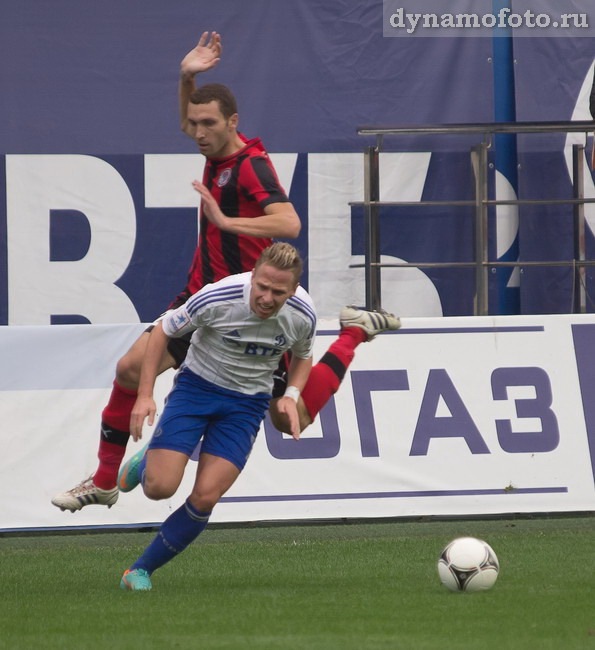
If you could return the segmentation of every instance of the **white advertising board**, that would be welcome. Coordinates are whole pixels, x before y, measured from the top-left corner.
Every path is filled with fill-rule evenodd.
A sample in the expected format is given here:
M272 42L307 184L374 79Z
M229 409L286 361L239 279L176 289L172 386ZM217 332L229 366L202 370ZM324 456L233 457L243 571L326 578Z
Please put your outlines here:
M461 516L509 513L595 511L595 315L557 315L453 318L404 318L402 329L361 345L339 391L298 442L276 432L268 423L263 426L246 469L214 511L212 522L428 516ZM63 513L49 503L54 494L71 487L95 470L100 415L109 395L115 363L143 328L138 325L77 325L0 328L0 406L2 413L0 472L0 530L94 526L133 526L159 523L186 498L191 488L196 464L191 462L177 495L169 501L150 502L139 489L121 496L114 508L90 506L75 514ZM320 357L337 336L337 321L320 321L315 358ZM158 396L161 401L171 386L173 371L159 377ZM130 442L127 457L140 447Z

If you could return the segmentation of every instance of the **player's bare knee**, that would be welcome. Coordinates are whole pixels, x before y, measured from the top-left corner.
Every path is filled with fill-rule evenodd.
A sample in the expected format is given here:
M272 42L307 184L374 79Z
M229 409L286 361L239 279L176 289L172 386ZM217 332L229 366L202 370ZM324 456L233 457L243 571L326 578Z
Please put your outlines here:
M137 359L132 355L126 353L118 362L116 368L116 378L119 384L125 387L137 388L140 377L140 368Z
M289 420L285 413L280 413L277 407L278 399L271 401L269 408L269 416L274 427L279 431L283 433L290 434ZM297 406L300 426L300 432L312 424L312 420L302 400L300 399Z
M163 500L172 497L175 493L177 487L168 482L164 482L155 477L146 474L143 484L143 490L145 495L152 500Z
M287 418L285 414L281 414L276 408L276 401L271 403L269 409L269 413L270 419L274 427L279 431L285 433L289 433L289 423Z
M210 490L205 490L203 489L199 491L196 490L192 492L189 499L192 506L202 512L210 512L215 506L222 496L219 490L214 489Z

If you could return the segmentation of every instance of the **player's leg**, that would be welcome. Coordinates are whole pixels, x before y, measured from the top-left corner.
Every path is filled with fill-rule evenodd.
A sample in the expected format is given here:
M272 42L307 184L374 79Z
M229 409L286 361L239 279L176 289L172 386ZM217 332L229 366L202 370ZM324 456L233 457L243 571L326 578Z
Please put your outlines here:
M158 534L134 564L123 575L120 584L121 588L131 590L151 590L150 576L156 570L173 559L198 537L206 527L213 508L222 496L233 484L240 473L240 469L228 460L205 453L200 454L195 484L191 494L184 504L168 517L162 525Z
M139 452L140 458L133 457L123 466L118 479L118 487L121 492L129 492L140 484L144 493L149 499L158 500L169 498L175 494L182 480L189 456L184 453L164 448L150 449L150 443Z
M350 306L343 309L340 316L341 331L338 337L312 369L305 387L298 401L298 412L302 431L313 422L319 412L338 389L355 355L355 350L360 343L371 340L378 334L384 331L399 329L401 324L398 317L383 311L369 311ZM273 425L280 431L289 433L289 424L286 417L278 412L276 408L277 398L271 402L269 412Z
M301 432L314 421L318 413L338 389L355 354L355 348L361 343L367 340L365 333L360 329L353 327L344 329L322 357L312 368L307 382L298 400L297 405ZM272 423L280 432L289 433L289 423L285 414L281 414L277 408L277 399L272 400L269 412Z
M119 468L125 453L130 434L130 420L131 412L137 397L137 390L142 363L150 333L145 331L125 355L119 361L116 368L116 376L108 403L102 412L101 431L98 453L99 464L94 474L94 484L101 489L110 489L115 487ZM159 370L160 374L174 365L174 361L170 354L166 353L163 358Z
M70 490L55 496L52 500L53 504L63 510L74 512L87 505L96 504L111 506L118 500L118 490L116 485L119 467L125 453L130 433L129 425L131 412L136 400L140 371L149 335L148 329L135 342L124 356L118 361L116 376L108 403L102 412L101 431L98 453L99 463L95 473ZM177 350L168 349L163 358L160 367L160 373L179 364Z
M210 513L220 499L228 490L239 476L241 469L235 464L224 458L203 452L200 456L196 479L189 501L196 509Z
M268 399L257 396L241 396L235 391L206 392L206 401L202 407L203 415L210 420L203 441L194 487L187 501L163 523L159 533L136 562L124 573L120 585L123 589L146 590L151 588L150 575L185 549L205 529L213 508L238 477L248 459L266 409L268 405ZM193 450L191 442L188 438L188 455Z
M269 410L270 419L274 427L279 431L290 434L290 428L287 416L279 411L277 407L278 398L274 398L271 402ZM314 420L311 416L307 408L301 395L300 396L297 403L297 409L300 427L300 431L302 431L306 428L311 425Z
M174 386L167 397L164 409L155 427L157 434L150 438L149 442L123 464L118 476L118 487L121 492L129 492L141 483L146 496L156 500L170 497L175 493L182 479L185 467L209 425L210 410L214 403L209 394L201 390L201 386L196 383L196 375L186 368L178 373Z
M158 500L169 498L175 494L182 480L190 455L174 450L159 448L154 449L149 448L146 455L144 468L141 464L141 475L140 480L144 493L149 499Z

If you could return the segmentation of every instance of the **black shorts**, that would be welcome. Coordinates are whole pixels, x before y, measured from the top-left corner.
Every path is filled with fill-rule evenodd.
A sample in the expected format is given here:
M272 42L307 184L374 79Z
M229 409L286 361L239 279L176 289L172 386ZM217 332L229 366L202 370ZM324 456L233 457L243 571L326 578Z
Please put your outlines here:
M287 380L289 365L291 358L291 351L288 351L281 357L279 365L273 374L273 388L272 395L273 399L283 396L287 387Z
M169 338L167 349L170 355L174 358L175 362L174 368L178 369L185 359L188 350L190 346L190 342L193 332L189 332L181 337L175 338ZM145 332L149 332L154 328L154 324L152 324L146 328Z

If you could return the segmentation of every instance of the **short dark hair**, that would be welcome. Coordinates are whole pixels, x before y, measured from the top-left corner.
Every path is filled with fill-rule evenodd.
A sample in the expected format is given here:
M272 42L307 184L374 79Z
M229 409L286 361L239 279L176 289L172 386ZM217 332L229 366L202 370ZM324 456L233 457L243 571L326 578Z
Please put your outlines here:
M222 84L210 83L195 89L190 96L190 102L194 104L206 104L217 100L221 112L227 120L234 114L238 112L236 99L231 90Z

